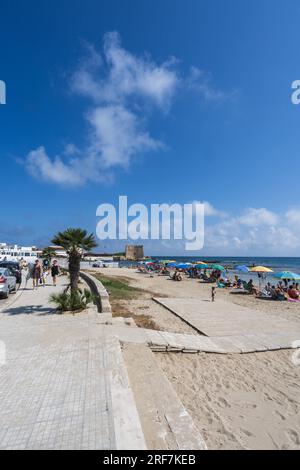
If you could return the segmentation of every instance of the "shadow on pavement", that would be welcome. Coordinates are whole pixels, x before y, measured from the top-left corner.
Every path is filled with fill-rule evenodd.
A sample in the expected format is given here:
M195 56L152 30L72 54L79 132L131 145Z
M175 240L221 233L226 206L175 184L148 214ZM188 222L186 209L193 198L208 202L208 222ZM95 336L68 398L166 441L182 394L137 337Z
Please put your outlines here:
M29 305L25 306L15 307L4 309L1 314L5 314L13 316L14 315L26 314L45 315L55 315L55 314L59 315L60 313L54 308L48 307L44 307L41 305Z

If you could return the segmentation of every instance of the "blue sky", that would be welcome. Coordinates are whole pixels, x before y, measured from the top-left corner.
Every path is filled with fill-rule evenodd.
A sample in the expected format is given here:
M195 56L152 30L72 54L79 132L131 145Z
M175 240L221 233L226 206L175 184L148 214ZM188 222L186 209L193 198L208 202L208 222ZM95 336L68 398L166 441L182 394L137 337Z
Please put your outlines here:
M204 254L237 255L299 255L300 206L299 195L300 107L291 103L291 83L300 77L298 53L300 6L299 1L253 0L200 1L159 0L75 0L29 1L1 0L0 56L0 77L7 85L7 105L0 105L0 143L2 208L0 218L0 241L46 244L54 233L69 226L82 226L93 232L97 226L96 209L100 203L116 203L119 195L126 194L130 203L186 203L194 201L207 201L207 207ZM150 241L144 245L149 253L185 254L181 243L162 244ZM122 249L123 243L105 241L100 244L103 250Z

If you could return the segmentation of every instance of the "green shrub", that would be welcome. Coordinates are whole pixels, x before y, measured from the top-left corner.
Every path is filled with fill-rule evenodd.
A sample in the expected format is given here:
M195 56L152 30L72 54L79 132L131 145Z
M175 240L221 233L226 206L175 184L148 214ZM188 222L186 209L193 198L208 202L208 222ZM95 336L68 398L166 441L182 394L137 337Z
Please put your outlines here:
M69 311L78 311L86 309L88 304L94 301L94 297L92 293L87 289L82 290L78 289L77 291L72 292L67 289L61 293L55 294L50 294L50 302L56 304L58 310L62 312Z

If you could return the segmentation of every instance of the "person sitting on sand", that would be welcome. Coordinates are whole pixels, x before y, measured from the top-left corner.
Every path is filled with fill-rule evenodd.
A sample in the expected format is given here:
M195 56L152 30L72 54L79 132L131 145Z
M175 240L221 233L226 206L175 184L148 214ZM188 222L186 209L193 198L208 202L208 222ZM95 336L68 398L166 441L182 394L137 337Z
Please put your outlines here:
M297 291L293 285L290 285L288 290L287 293L289 298L294 300L298 300L299 298L299 291Z
M269 286L267 291L270 296L270 297L274 299L276 296L276 291L275 286Z
M265 287L265 291L266 293L271 295L271 290L272 290L270 282L268 282Z
M164 266L161 270L160 269L159 275L168 275L169 273L168 269Z
M236 289L242 288L242 280L237 276L239 275L234 275L233 289L234 288L238 288Z
M259 292L257 288L254 286L253 281L254 280L250 279L247 285L247 290L251 293L255 295L258 295Z
M181 281L182 279L182 277L178 269L176 267L174 275L173 280L177 281Z
M276 296L276 300L286 300L286 295L282 288L278 285L275 289Z

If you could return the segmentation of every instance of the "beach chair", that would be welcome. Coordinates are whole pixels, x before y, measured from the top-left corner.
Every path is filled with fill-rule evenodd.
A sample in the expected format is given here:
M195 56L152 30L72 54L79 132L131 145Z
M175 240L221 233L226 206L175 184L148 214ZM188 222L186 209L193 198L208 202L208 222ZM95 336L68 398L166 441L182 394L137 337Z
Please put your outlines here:
M246 281L242 281L242 287L240 288L233 288L230 292L230 294L241 294L245 295L252 294L253 292L252 288Z
M242 281L243 289L251 294L253 293L253 289L251 285L245 281Z

